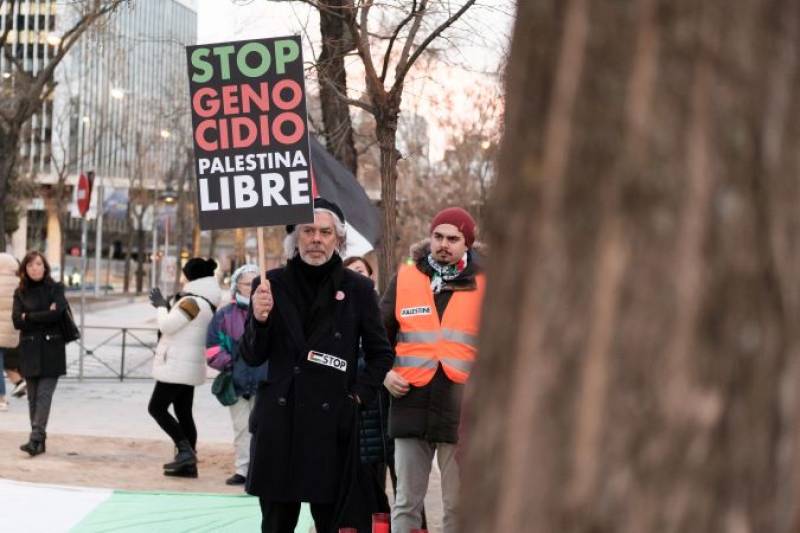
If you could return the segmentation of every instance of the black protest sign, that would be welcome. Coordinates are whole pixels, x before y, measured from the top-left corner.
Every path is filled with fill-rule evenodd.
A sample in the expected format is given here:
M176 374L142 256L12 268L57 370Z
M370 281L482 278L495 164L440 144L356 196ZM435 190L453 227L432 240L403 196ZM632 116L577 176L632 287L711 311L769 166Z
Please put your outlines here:
M313 221L312 193L302 50L299 35L187 47L200 227L204 230L304 223Z

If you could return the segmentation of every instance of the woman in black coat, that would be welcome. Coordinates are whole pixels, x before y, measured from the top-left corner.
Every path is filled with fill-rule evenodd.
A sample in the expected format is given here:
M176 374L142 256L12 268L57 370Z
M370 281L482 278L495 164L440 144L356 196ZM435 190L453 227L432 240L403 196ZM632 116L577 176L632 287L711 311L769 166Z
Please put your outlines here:
M26 380L31 426L30 440L19 448L33 456L45 452L46 429L53 395L59 377L66 374L65 343L62 332L62 320L67 305L62 284L53 281L50 275L50 266L42 254L33 250L27 254L21 263L19 272L20 284L14 294L12 317L15 328L21 331L20 340L20 371Z
M362 406L360 416L359 446L361 463L372 469L377 484L380 488L382 500L386 500L385 487L387 467L390 473L393 488L396 488L396 474L394 468L394 441L388 435L389 393L384 387L380 387L377 396L370 404ZM365 257L353 256L346 259L343 263L345 267L375 281L374 271ZM359 357L359 371L365 365L364 358Z

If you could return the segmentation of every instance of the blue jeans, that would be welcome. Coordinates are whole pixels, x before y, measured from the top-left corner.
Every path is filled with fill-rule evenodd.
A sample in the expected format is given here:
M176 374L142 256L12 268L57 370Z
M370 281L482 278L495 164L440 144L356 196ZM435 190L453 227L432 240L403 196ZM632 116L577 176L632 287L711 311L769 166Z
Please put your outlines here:
M5 378L3 369L4 363L4 350L0 349L0 397L5 396L6 392Z

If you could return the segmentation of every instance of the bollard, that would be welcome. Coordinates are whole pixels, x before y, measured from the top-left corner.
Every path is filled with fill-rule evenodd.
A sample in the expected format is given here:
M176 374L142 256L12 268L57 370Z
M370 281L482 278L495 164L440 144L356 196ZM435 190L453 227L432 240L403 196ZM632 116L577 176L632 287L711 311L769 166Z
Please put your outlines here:
M390 515L387 513L374 513L372 516L372 533L390 533Z

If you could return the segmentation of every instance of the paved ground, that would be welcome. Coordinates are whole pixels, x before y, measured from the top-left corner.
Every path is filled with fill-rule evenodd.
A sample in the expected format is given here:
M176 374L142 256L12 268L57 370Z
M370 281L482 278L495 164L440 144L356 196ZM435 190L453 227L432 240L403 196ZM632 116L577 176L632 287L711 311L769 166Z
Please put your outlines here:
M213 398L208 383L196 389L194 411L199 436L200 478L196 480L177 480L161 476L161 465L171 453L171 444L147 413L146 407L153 385L151 379L93 379L102 376L114 376L122 361L122 340L120 331L86 329L85 345L95 352L84 359L84 381L77 381L78 349L76 342L70 345L68 377L61 380L55 395L49 428L48 451L45 455L31 459L17 449L29 428L26 402L12 399L9 411L0 413L0 477L17 480L110 488L209 492L231 492L222 482L232 471L232 431L228 411ZM85 325L118 328L155 328L155 312L142 297L131 302L125 301L94 302L87 307ZM149 378L151 353L146 344L155 342L155 332L131 330L135 338L126 337L126 374ZM430 532L441 532L441 497L438 471L434 469L426 502ZM77 323L80 310L73 304ZM111 337L101 348L94 348Z

